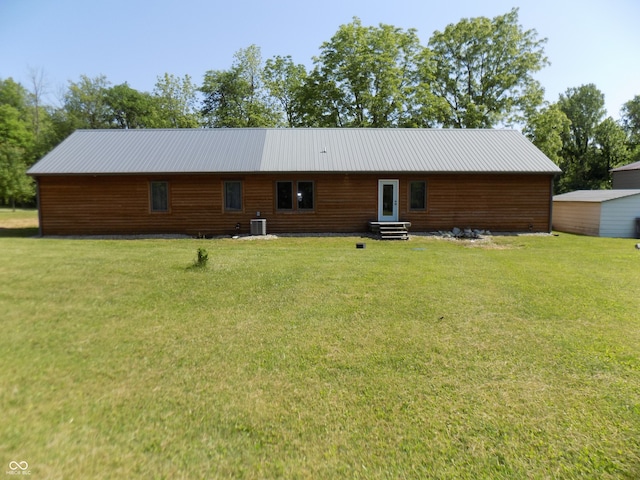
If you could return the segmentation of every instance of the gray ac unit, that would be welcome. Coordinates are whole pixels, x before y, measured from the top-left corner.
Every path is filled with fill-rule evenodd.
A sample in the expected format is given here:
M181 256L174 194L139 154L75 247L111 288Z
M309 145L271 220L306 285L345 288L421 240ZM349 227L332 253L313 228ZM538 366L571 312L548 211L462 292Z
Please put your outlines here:
M266 235L266 219L252 219L250 225L251 231L251 235Z

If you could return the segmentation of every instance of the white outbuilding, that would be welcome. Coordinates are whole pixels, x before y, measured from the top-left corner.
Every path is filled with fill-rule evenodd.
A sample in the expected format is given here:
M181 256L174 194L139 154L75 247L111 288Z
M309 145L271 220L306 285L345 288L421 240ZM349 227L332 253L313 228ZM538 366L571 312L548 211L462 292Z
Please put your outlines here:
M552 219L553 229L562 232L604 237L640 238L640 189L618 189L616 190L581 190L554 196L553 201L553 214Z

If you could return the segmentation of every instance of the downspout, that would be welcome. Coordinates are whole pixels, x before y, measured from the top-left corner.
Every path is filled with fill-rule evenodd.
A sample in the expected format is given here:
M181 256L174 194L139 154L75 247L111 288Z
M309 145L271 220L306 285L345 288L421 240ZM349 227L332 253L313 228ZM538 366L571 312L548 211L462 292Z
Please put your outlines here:
M551 175L550 180L550 189L549 206L548 227L548 233L552 233L552 229L553 203L554 179L555 175Z
M36 206L38 213L38 228L39 236L41 237L43 236L42 215L41 209L40 206L40 183L38 177L36 177Z

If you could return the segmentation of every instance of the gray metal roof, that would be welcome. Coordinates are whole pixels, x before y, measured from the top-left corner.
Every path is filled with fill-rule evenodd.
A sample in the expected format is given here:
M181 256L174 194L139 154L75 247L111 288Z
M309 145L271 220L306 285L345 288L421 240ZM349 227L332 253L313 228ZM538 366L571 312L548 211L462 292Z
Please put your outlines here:
M232 173L277 172L409 172L456 173L560 173L559 168L517 130L430 129L384 129L310 128L306 129L182 129L78 130L31 168L28 173L32 175L86 174L190 173L227 172Z
M619 167L610 170L611 172L615 172L633 170L640 170L640 161L638 161L633 163Z
M580 190L554 196L552 201L583 202L599 203L635 195L640 195L640 189L618 189L614 190Z

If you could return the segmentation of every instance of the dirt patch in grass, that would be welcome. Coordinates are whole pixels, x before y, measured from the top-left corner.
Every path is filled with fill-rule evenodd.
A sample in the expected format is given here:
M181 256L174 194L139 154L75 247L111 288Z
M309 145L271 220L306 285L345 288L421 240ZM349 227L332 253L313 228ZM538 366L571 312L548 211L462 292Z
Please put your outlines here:
M35 219L19 218L4 218L0 217L0 229L30 228L38 228L38 222L37 218Z
M13 210L2 208L0 211L0 237L6 238L11 237L25 237L37 235L38 231L38 222L37 211L33 210L23 210L19 209Z
M492 236L486 236L476 239L463 239L434 235L427 238L432 238L435 241L441 241L448 242L469 248L479 248L493 250L510 250L518 247L516 245L509 243L505 243L495 242L494 237Z
M14 210L5 208L0 208L0 229L13 229L34 228L38 228L38 215L36 210L28 210L18 209Z

